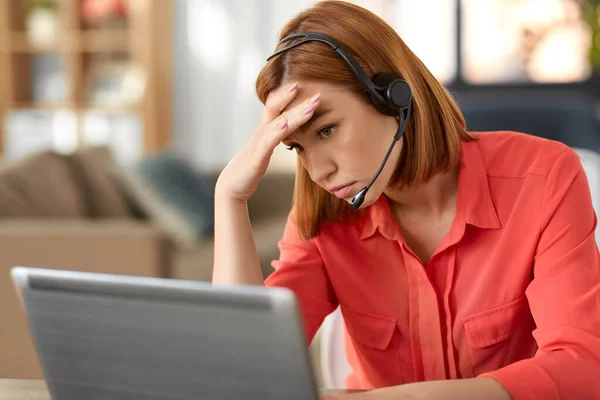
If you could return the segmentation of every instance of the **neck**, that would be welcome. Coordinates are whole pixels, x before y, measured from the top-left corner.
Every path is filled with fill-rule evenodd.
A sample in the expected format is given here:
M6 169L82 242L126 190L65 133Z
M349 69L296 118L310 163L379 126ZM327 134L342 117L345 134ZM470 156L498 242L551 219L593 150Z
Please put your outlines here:
M429 181L416 187L404 188L400 189L389 187L384 190L384 194L388 197L394 208L406 211L413 211L427 213L433 213L439 215L443 214L448 208L454 206L458 189L458 168L446 173L435 174Z

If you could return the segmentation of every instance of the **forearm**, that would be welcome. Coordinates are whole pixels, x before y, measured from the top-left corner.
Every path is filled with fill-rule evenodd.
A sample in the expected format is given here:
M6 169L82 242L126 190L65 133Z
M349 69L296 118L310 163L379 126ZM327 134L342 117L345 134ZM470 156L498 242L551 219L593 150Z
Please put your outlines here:
M562 335L555 332L539 333L538 338L545 342L551 339L554 343L550 344L539 350L535 357L517 362L495 371L484 374L497 380L517 399L541 398L551 400L566 398L572 398L591 399L600 398L600 382L598 378L600 374L600 360L596 354L600 354L598 344L598 339L585 332L576 333L576 328L564 327ZM568 336L586 344L582 345L567 344Z
M215 197L215 231L213 283L220 284L241 284L264 285L264 280L252 232L249 216L247 202L243 202L232 199L222 194L217 189Z
M435 400L512 400L512 398L502 385L492 378L473 378L471 379L435 381L422 382L390 387L354 394L337 394L321 396L321 400Z
M418 400L431 399L458 400L512 400L511 396L500 383L491 378L474 378L470 379L422 382L398 386L399 392L398 400L405 398Z

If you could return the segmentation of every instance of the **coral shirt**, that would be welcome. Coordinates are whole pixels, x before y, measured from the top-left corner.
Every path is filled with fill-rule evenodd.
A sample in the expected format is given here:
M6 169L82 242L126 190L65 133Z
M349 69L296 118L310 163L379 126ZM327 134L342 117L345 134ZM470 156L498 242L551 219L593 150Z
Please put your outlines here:
M353 223L329 222L318 236L308 241L301 240L290 217L280 244L280 259L273 262L274 271L265 285L286 287L295 292L302 312L307 338L310 342L324 318L339 305L345 321L347 358L353 369L346 382L349 388L376 388L418 381L465 378L486 375L497 379L515 399L600 399L600 258L594 235L597 222L586 177L577 154L563 144L515 132L478 132L479 140L462 143L455 221L425 266L408 247L383 195Z

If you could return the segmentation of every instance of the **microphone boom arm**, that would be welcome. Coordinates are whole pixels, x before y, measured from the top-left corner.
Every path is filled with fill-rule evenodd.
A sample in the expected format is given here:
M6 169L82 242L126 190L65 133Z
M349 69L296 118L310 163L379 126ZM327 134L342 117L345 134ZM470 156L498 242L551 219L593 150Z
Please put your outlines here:
M353 210L357 210L361 206L363 202L367 192L378 177L382 171L395 145L399 140L402 136L407 125L408 119L410 112L410 104L406 109L401 109L399 113L400 118L397 131L387 152L383 161L375 175L369 183L360 191L355 195L350 204ZM404 111L406 111L406 116L404 115Z

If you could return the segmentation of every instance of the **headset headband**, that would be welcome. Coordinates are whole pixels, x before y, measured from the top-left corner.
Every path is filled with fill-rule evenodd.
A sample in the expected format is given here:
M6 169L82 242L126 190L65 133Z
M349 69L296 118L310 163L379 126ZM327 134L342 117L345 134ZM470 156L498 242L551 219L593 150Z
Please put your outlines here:
M351 70L363 85L367 87L370 92L380 101L384 103L388 103L380 93L384 88L375 85L369 77L364 72L354 57L347 51L334 39L324 34L317 32L300 32L288 36L282 39L278 44L278 45L296 38L301 38L303 39L274 52L272 55L267 58L267 61L280 54L305 43L313 41L324 43L334 50L347 63Z

